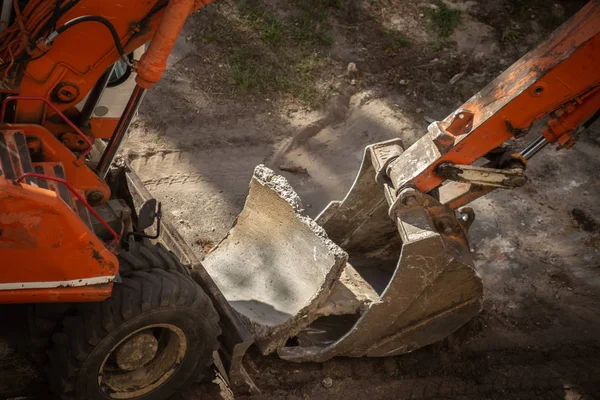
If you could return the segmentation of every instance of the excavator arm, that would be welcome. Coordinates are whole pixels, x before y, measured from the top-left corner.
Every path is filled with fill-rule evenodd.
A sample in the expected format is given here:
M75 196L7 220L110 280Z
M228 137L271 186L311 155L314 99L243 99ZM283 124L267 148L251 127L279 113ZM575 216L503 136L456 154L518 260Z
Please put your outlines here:
M15 1L12 10L15 22L0 34L0 76L2 80L0 94L40 97L50 100L61 112L68 113L72 119L89 122L75 106L84 100L92 102L98 99L86 96L96 85L105 86L107 81L100 78L120 59L139 75L136 80L147 89L159 80L166 66L166 60L185 21L190 13L210 2L210 0L176 0L130 1L117 5L113 2L98 0L56 1L32 0L21 10L19 6L20 2ZM14 109L11 120L20 123L36 123L44 125L56 132L73 132L58 121L58 127L51 123L56 113L40 102L23 102L11 105ZM134 50L151 41L150 47L139 62L130 57ZM106 128L100 132L90 132L95 137L110 137L111 131Z
M559 28L543 43L518 61L444 120L429 126L428 133L401 155L387 162L385 174L397 192L411 186L424 193L437 192L444 203L454 210L499 187L510 188L524 185L526 181L523 173L528 159L547 144L556 144L558 149L569 148L576 142L578 129L600 109L600 52L600 3L592 1L570 20ZM542 135L518 154L509 155L494 151L507 141L526 135L539 121ZM476 167L472 165L483 157L488 158L490 167ZM468 184L446 186L447 180Z

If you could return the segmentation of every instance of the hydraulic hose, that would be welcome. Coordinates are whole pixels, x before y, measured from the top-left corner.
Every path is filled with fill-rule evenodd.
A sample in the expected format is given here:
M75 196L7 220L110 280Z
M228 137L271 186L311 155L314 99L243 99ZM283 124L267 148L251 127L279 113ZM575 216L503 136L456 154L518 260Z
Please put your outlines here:
M131 63L121 43L118 32L110 21L100 16L93 16L83 16L77 17L67 22L50 34L45 41L45 46L50 46L53 41L61 34L70 28L84 22L95 22L103 24L109 31L113 39L116 48L121 58L126 64L131 66Z

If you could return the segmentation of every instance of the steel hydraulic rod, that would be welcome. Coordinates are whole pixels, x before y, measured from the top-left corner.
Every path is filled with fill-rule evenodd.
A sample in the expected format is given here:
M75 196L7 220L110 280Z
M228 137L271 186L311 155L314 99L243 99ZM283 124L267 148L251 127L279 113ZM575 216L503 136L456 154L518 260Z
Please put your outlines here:
M545 147L549 143L544 136L540 136L522 150L520 153L523 158L527 160L531 159L532 157Z
M94 110L106 87L112 73L114 66L109 68L96 83L92 89L80 114L79 121L79 126L89 126L91 117L92 117Z
M105 178L112 162L125 135L135 114L139 107L144 96L146 90L138 85L137 84L130 97L125 109L105 150L101 157L96 170L99 176L103 179Z

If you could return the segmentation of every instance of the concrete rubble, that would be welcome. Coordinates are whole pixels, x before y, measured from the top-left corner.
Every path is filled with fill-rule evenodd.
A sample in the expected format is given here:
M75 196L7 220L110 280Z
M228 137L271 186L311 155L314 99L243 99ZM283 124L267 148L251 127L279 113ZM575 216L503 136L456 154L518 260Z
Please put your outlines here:
M311 219L302 215L303 208L299 197L285 179L263 165L255 168L245 206L228 234L206 257L202 263L256 340L259 347L264 354L268 354L285 345L286 341L321 315L334 284L339 279L347 260L347 254L327 237L326 232Z

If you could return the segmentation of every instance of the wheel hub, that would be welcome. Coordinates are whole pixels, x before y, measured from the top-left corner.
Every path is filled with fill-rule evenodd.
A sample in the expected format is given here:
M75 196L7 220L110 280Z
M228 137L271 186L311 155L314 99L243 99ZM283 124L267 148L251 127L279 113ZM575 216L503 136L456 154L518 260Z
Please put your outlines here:
M135 335L125 342L116 350L115 355L117 364L122 370L132 371L145 365L153 359L158 351L158 341L152 333L147 331L143 331Z
M153 391L163 384L176 372L186 353L188 345L186 336L180 328L170 324L154 324L133 332L122 340L106 356L98 372L98 385L108 398L115 399L133 399Z

